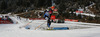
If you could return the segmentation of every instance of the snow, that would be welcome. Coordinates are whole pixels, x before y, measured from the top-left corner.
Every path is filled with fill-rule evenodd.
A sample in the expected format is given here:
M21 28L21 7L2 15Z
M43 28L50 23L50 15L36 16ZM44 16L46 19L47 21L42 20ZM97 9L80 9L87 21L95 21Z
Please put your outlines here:
M70 27L70 30L41 30L41 28L39 28L36 30L33 29L42 24L43 24L41 27L46 27L46 23L44 24L43 23L47 20L32 20L34 21L30 20L25 20L25 18L21 18L21 20L20 20L16 18L17 16L12 17L14 16L9 17L12 19L13 19L14 22L18 22L19 23L9 24L0 24L0 37L100 37L99 33L100 35L100 24L90 23L77 22L73 22L67 21L64 23L52 23L51 27ZM25 29L25 27L19 28L20 27L26 25L28 23L30 24L28 26L32 27L30 28L32 29ZM29 23L30 22L32 23Z
M95 15L93 14L81 13L83 15L95 17Z
M77 13L75 14L79 14L87 16L95 17L97 15L85 13Z

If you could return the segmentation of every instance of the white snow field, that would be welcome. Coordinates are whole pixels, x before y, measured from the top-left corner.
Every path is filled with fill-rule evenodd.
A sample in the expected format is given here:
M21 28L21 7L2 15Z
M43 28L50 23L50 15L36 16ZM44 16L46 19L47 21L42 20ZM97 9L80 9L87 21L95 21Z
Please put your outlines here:
M30 20L26 20L25 18L21 18L21 20L16 18L18 17L16 16L11 16L9 17L13 20L14 24L0 24L0 37L100 37L100 24L89 23L77 22L73 22L67 21L64 23L53 23L52 22L51 27L69 27L69 30L45 30L42 28L46 28L46 23L43 22L45 22L47 20L32 20L34 21ZM26 26L24 25L29 24L27 26L31 27L29 28L31 29L24 29L26 28L22 26ZM38 26L41 25L41 26L37 29L36 30L34 29ZM45 23L43 25L42 26L41 24L43 23ZM16 23L17 22L19 23ZM20 27L22 28L19 28Z

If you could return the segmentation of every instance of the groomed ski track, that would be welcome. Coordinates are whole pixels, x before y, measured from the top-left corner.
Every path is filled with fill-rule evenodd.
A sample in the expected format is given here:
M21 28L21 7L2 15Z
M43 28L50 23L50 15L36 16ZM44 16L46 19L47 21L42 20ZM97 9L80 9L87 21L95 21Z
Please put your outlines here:
M69 30L44 30L40 28L45 27L46 27L46 23L41 26L41 27L36 30L34 30L34 28L40 25L46 21L47 20L32 20L34 21L30 20L26 20L23 18L21 18L25 20L21 20L17 19L14 15L14 17L12 16L9 18L13 19L14 22L19 22L16 24L0 24L0 37L100 37L100 24L88 23L78 22L74 22L66 21L64 24L60 23L52 23L51 27L65 27L63 26L68 27L71 29ZM28 23L31 22L29 25L31 29L24 29L26 28L21 26L23 26ZM18 28L21 27L22 27L23 28Z

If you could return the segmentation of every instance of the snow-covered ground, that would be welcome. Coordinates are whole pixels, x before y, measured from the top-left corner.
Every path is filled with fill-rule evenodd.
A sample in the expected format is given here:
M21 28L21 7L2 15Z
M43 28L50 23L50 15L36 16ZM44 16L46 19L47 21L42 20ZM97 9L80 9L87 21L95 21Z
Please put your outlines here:
M95 15L94 14L82 13L81 14L81 15L92 16L90 17L95 17Z
M100 24L89 23L77 22L73 22L67 21L64 23L53 23L52 22L51 27L69 27L70 30L44 30L41 28L46 27L46 22L45 21L47 20L32 20L34 21L30 20L25 20L25 18L21 18L21 20L16 18L18 17L16 16L12 16L9 18L13 19L14 22L18 22L19 23L9 24L0 24L0 37L100 37L99 33L100 35ZM28 26L32 29L24 29L26 28L22 26L26 26L24 25L28 24L26 25ZM35 29L36 27L42 24L43 23L44 23L41 27L36 30ZM18 28L21 27L23 28Z

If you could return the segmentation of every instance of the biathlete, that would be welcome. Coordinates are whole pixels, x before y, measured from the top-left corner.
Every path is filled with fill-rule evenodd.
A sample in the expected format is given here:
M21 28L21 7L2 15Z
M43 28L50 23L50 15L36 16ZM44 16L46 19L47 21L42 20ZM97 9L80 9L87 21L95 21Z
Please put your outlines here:
M50 15L49 11L45 11L44 17L47 21L47 26L49 30L50 28L51 23L50 19Z

